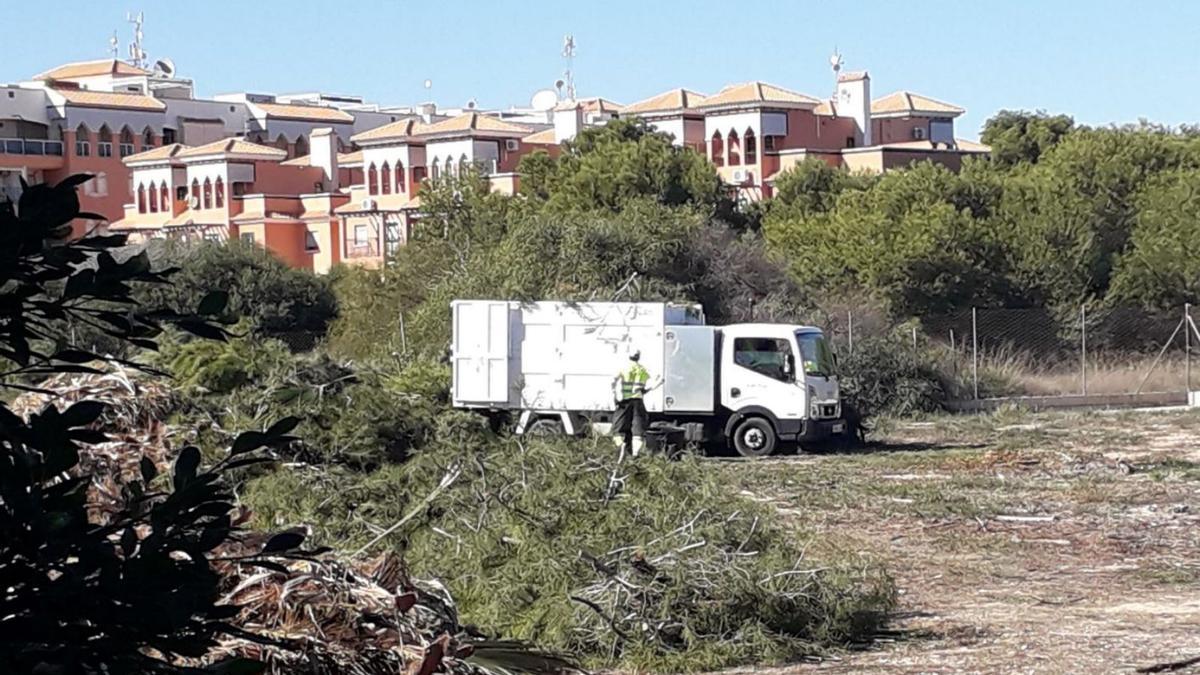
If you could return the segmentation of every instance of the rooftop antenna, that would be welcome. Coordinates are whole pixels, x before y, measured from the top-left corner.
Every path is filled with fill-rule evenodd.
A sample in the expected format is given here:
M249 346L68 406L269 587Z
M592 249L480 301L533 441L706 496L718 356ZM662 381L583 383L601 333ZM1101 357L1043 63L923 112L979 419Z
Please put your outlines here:
M109 48L108 50L114 60L119 57L119 39L116 31L114 30L112 35L109 40Z
M573 77L573 62L575 55L575 42L572 34L565 34L563 44L562 55L566 62L566 68L564 75L566 90L566 96L568 100L573 100L577 97Z
M844 60L842 54L838 51L836 45L834 51L829 60L834 75L835 83L835 98L836 96L836 90L837 80L843 65L844 65Z
M130 63L136 67L140 68L144 68L147 63L147 57L142 45L144 34L143 35L144 14L140 10L135 16L131 12L127 13L127 22L134 25L134 38L132 43L129 47Z

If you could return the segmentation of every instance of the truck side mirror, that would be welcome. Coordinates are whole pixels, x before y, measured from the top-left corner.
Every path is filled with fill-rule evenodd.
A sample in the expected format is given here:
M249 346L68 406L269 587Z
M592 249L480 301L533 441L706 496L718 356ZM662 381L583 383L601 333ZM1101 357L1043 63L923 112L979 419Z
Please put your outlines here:
M786 354L783 365L783 375L789 380L794 380L795 371L793 354Z

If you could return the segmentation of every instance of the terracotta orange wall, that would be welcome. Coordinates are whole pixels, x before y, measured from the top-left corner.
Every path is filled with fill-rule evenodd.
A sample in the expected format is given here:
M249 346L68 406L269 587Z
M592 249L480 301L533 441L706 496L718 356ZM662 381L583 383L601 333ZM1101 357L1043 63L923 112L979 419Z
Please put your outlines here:
M324 173L320 168L301 166L289 166L274 162L255 162L255 181L250 190L255 193L274 194L304 194L320 191L315 185L323 180Z
M884 170L907 168L910 164L927 160L956 172L961 169L962 161L962 155L955 152L908 152L892 150L883 152L882 166Z
M929 124L930 120L926 118L886 118L872 120L873 130L873 140L874 144L905 142L916 140L911 133L914 128L922 127L927 131L925 135L928 139Z
M269 221L264 224L265 238L264 246L291 267L311 269L312 265L312 255L305 250L304 245L306 228L303 223L293 222L273 222Z
M48 170L45 175L47 183L56 183L71 175L82 173L96 174L102 171L106 174L108 195L103 197L85 195L82 185L77 191L82 211L96 213L107 217L110 222L121 219L124 214L123 206L132 201L129 183L131 172L122 161L119 150L119 136L115 132L113 136L113 154L109 157L98 157L97 130L90 130L86 140L90 143L90 154L86 157L76 156L75 144L78 139L76 131L72 129L63 131L63 147L62 168L55 170ZM143 146L141 134L134 134L134 153L150 149L155 146ZM82 223L76 223L76 234L81 233Z

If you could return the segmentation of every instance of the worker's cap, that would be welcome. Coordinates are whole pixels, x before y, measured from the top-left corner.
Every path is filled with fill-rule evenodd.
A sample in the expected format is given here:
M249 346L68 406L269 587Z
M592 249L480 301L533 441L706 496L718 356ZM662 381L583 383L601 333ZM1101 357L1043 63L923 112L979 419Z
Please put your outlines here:
M634 350L629 356L630 360L635 361L639 361L640 357L640 351L638 350Z

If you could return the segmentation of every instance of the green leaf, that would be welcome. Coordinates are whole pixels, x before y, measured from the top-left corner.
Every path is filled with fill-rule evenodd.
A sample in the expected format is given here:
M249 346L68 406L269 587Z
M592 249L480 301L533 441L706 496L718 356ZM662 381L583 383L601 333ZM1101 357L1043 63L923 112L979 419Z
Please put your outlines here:
M203 338L221 341L225 341L227 337L227 333L224 329L204 321L195 319L183 319L177 322L177 326L181 329L193 335Z
M106 407L103 403L96 401L80 401L71 406L62 413L62 420L66 427L79 427L88 425L98 419L104 411Z
M230 455L236 455L258 449L266 445L269 439L267 435L261 432L253 431L247 431L239 435L235 440L230 451Z
M152 460L145 456L143 456L140 461L139 466L141 475L144 482L148 484L159 474L156 466Z
M264 554L277 553L294 550L300 547L307 536L301 532L291 531L279 533L271 537L264 546L262 552Z
M221 290L214 290L205 295L200 302L197 308L196 312L201 315L208 316L215 316L220 314L225 311L229 298L228 292Z
M188 446L183 449L180 454L175 463L173 480L175 489L179 490L195 479L200 462L201 456L199 449L193 446Z
M269 427L265 433L268 437L277 438L285 435L291 432L301 422L300 418L293 416L289 416L278 421Z

